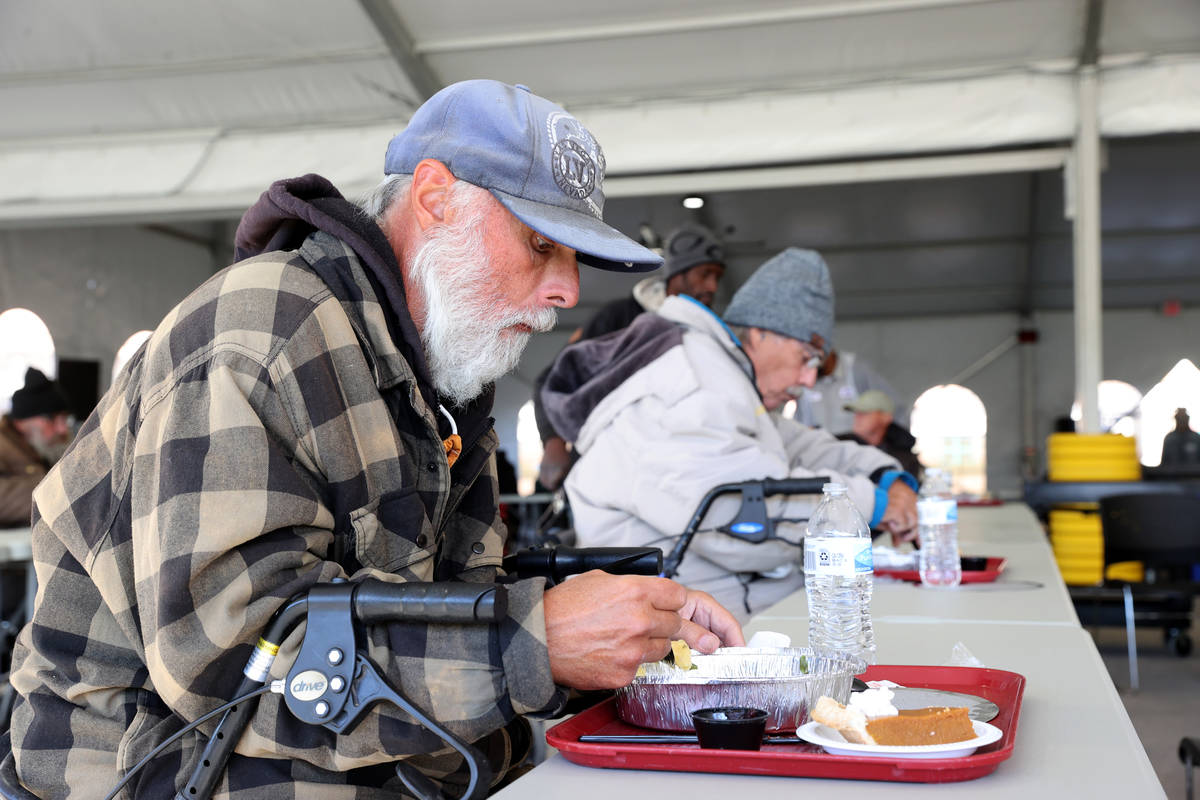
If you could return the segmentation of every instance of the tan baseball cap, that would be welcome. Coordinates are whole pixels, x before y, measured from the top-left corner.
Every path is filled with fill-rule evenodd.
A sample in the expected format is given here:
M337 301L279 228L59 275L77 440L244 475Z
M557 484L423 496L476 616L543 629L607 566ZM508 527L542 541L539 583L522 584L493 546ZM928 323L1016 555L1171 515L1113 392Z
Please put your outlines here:
M894 414L895 406L894 401L885 393L879 390L869 390L860 394L854 401L843 406L846 411L858 413L865 413L879 411L890 414Z

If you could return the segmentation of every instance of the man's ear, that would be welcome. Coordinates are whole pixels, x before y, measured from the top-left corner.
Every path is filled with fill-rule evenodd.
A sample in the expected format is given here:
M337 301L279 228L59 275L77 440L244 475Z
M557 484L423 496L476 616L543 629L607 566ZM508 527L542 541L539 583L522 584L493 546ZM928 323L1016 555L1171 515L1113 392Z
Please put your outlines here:
M449 196L449 188L457 179L444 164L434 159L425 159L418 163L413 173L413 178L410 189L410 209L422 231L434 225L444 222Z

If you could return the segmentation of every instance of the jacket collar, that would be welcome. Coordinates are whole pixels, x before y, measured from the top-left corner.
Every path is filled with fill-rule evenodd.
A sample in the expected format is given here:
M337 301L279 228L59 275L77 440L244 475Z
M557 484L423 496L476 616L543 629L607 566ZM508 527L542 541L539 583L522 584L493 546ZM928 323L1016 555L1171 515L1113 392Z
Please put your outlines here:
M722 347L742 368L753 382L755 376L753 365L743 349L740 340L720 317L705 305L687 295L675 295L667 298L657 312L665 318L694 331L701 332L718 342Z

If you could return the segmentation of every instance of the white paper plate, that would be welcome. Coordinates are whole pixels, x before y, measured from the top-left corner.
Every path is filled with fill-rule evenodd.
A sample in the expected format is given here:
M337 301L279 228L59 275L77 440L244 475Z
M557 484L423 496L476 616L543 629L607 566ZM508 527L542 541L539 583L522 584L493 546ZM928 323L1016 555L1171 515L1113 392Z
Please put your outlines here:
M978 748L999 740L1003 735L1000 729L987 723L972 720L976 735L974 739L944 744L909 746L888 746L848 743L837 730L813 721L806 723L796 731L799 738L822 747L828 754L900 758L952 758L970 755Z

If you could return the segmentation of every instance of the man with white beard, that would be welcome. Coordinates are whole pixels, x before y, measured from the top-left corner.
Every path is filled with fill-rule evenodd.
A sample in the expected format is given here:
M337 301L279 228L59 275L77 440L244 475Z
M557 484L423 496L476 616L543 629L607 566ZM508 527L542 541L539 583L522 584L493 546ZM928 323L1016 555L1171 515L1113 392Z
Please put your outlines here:
M0 766L0 784L18 781L42 797L100 798L157 744L231 697L253 644L275 610L297 591L335 580L492 582L500 577L505 530L498 516L491 382L514 366L531 334L553 327L556 311L578 301L577 263L635 273L656 267L659 259L601 221L604 159L595 139L567 112L523 88L472 80L444 89L422 106L386 151L384 181L359 209L315 174L274 184L244 216L237 234L238 263L214 276L173 309L120 375L67 454L34 495L34 554L40 584L37 607L14 652L12 752ZM662 658L675 638L704 651L744 642L736 620L708 596L663 579L592 572L547 589L541 578L508 583L508 615L496 626L379 623L364 630L367 654L406 695L486 756L497 781L522 761L531 736L523 715L548 716L562 711L568 689L612 688L629 682L640 662ZM264 695L215 792L225 798L379 797L402 793L393 762L402 760L458 795L467 779L462 761L389 704L379 704L342 736L298 722L271 693ZM137 797L174 797L200 758L211 723L156 755L132 786ZM284 675L295 657L295 640L281 649L272 677Z
M60 458L70 440L69 401L57 383L35 368L30 367L26 372L23 386L13 394L11 411L0 419L0 527L26 526L30 524L32 492L52 464Z

